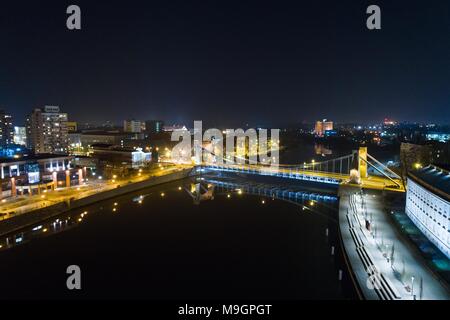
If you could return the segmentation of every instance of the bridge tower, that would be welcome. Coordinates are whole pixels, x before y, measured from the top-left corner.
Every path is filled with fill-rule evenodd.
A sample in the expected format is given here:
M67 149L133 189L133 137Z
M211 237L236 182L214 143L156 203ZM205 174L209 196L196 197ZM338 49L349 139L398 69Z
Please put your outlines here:
M367 162L367 147L360 147L358 151L358 170L360 178L366 178L368 177Z

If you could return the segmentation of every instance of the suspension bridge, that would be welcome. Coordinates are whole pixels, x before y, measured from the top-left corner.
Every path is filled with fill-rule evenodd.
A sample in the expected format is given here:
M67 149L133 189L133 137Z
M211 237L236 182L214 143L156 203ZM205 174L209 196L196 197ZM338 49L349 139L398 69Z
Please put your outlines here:
M195 168L201 172L215 171L257 175L273 176L291 179L338 185L346 184L351 185L358 185L363 188L368 189L385 190L405 192L405 188L402 180L400 176L369 154L366 147L362 147L348 155L326 161L289 165L281 165L273 166L261 164L254 165L245 163L243 164L231 164L227 163L226 159L220 163L216 161L204 162Z

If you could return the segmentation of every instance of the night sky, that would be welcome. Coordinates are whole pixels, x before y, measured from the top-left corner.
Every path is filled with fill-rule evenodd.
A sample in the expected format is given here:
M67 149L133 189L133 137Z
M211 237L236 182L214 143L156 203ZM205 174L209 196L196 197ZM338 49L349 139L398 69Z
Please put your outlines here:
M380 123L385 116L396 120L450 123L450 2L444 0L410 1L360 1L356 0L324 1L179 1L77 1L2 1L0 5L0 107L12 113L19 125L32 108L47 105L60 105L72 120L83 122L121 121L126 118L159 119L191 125L194 119L203 120L210 126L239 126L243 124L271 126L288 125L325 118L341 122ZM80 5L82 12L82 31L69 31L66 27L66 7L71 4ZM366 7L371 4L380 5L382 12L382 30L370 31L366 28Z

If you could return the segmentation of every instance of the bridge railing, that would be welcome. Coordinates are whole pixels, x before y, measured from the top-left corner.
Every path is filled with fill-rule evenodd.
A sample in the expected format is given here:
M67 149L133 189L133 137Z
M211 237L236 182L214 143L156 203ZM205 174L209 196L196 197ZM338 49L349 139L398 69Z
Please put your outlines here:
M246 165L224 164L205 164L200 165L200 170L209 170L225 172L229 172L251 174L270 176L275 176L285 178L331 184L339 184L342 182L342 178L331 177L323 175L318 175L317 172L310 171L310 172L292 169L285 169L274 167L266 166Z

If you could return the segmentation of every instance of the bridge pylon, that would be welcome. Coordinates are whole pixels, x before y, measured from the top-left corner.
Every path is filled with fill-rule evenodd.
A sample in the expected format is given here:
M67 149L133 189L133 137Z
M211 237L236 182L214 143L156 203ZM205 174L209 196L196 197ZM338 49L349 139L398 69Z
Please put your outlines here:
M367 147L360 147L358 151L358 170L360 178L366 178L368 177L367 158Z

